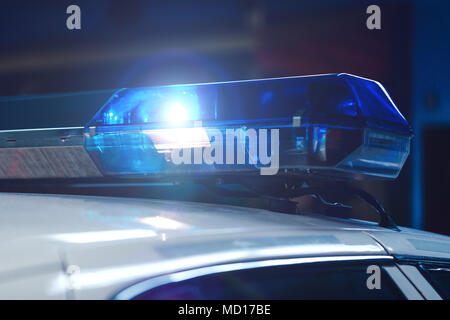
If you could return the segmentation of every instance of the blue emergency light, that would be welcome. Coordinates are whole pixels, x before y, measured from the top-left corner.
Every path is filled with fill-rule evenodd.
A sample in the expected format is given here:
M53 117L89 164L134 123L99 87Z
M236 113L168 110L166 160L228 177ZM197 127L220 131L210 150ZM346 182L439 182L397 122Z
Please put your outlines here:
M33 165L28 174L19 173L12 160L20 158L16 148L23 147L22 156L30 158L30 148L56 147L52 154L69 145L60 139L56 145L47 138L48 144L42 143L24 145L0 143L0 154L8 154L0 162L0 178L28 178L62 177L58 171L47 167L59 167L63 177L78 177L72 166L79 166L80 177L96 176L158 178L195 175L258 174L284 174L355 178L365 176L392 178L397 177L408 155L412 133L410 127L382 85L374 81L346 74L324 75L230 82L121 89L116 91L79 133L72 133L72 149L62 151L53 164L45 157L35 156ZM11 140L18 134L10 131L0 135ZM66 136L68 128L51 130L53 138L65 129ZM72 163L61 169L63 158Z

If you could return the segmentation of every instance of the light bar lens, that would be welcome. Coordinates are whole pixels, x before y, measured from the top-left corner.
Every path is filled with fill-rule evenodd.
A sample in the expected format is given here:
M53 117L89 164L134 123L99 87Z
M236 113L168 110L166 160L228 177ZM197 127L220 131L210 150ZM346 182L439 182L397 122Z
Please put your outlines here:
M191 85L182 85L118 90L86 126L86 149L105 175L159 176L169 174L210 173L254 171L268 166L268 155L272 152L271 147L277 145L277 169L297 173L356 176L361 174L382 177L392 178L398 175L409 153L411 129L385 90L378 82L345 74L326 75ZM191 149L182 153L185 161L180 164L174 161L172 152L181 149ZM220 149L212 147L218 139L218 132L222 143ZM230 129L234 135L231 140L225 137ZM260 144L262 135L266 138L264 147ZM256 141L259 145L255 148L250 140ZM276 136L277 140L271 140L267 135Z
M171 87L148 88L130 89L123 89L118 91L112 96L108 102L96 116L94 123L104 125L141 124L154 122L172 124L179 124L189 120L196 120L211 116L207 111L211 112L205 100L201 109L199 102L196 88L187 86L181 87Z
M88 126L101 126L141 124L178 125L187 121L222 121L244 123L250 121L284 119L301 116L303 124L321 123L330 125L336 123L341 125L349 121L355 125L357 120L365 125L376 126L381 129L385 128L403 131L409 134L409 126L383 87L377 82L345 74L315 76L205 84L193 85L182 85L118 90L94 117Z
M153 175L241 171L256 170L267 165L267 157L258 150L263 146L252 147L250 139L260 142L261 134L276 130L278 141L266 139L265 152L269 152L271 144L276 143L279 157L277 165L280 169L302 172L327 172L361 174L391 178L397 176L408 155L411 129L383 87L377 82L345 74L205 84L128 89L118 90L86 126L86 149L105 175ZM203 161L217 137L219 131L222 143L220 149L214 149L214 161ZM172 152L179 149L191 149L189 154L182 152L185 161L181 165L172 159ZM245 157L239 154L239 140L244 147ZM231 140L224 138L230 129L235 135ZM233 155L229 159L230 144ZM254 132L253 137L245 132ZM221 159L215 154L220 153Z

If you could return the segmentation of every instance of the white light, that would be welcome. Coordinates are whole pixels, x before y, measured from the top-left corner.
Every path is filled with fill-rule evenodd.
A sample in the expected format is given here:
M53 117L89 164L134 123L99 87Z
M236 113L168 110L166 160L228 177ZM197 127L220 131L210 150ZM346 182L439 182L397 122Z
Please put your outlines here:
M76 243L80 244L100 242L114 241L145 238L154 237L157 235L153 230L139 229L130 229L126 230L118 230L104 231L92 232L70 233L58 234L51 236L52 239L69 243Z
M172 123L180 123L189 120L189 115L187 109L179 102L173 102L169 107L167 115L167 121L168 121Z
M140 222L151 226L157 229L173 230L177 230L184 229L188 228L188 225L185 224L178 221L160 216L157 216L153 217L147 217L139 219Z
M173 149L193 148L197 148L210 147L210 139L207 133L205 128L176 128L172 129L162 129L148 130L144 131L151 139L154 144L156 149L161 153L167 152Z

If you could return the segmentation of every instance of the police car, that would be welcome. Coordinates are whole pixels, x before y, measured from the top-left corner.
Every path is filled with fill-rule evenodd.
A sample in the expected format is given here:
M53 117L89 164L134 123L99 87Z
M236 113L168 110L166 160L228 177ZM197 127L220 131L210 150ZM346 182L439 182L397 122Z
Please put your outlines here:
M367 192L354 186L353 181L367 179L396 179L409 153L412 130L382 85L375 81L346 74L326 75L218 83L127 89L118 90L99 108L88 122L81 126L67 127L9 129L0 132L0 176L3 191L0 195L0 255L0 298L7 299L379 299L448 299L450 295L450 237L397 226L378 201ZM365 210L356 210L348 201L351 196L368 205ZM55 97L31 97L26 104L47 101ZM378 222L365 221L368 211L377 213ZM162 189L170 196L156 200ZM46 117L47 122L58 121L56 117Z

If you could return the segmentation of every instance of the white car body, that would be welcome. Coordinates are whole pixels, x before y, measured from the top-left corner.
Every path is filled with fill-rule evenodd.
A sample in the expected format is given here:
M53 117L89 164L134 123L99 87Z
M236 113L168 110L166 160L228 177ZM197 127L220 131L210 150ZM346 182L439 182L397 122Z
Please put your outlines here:
M373 223L356 220L347 220L315 215L290 215L258 209L209 204L127 198L56 195L0 193L0 298L5 299L112 299L120 291L142 281L156 277L204 267L227 265L239 262L296 259L341 259L370 257L390 258L397 256L426 257L436 259L450 259L450 237L404 228L400 232L380 227ZM439 296L416 269L404 264L390 271L406 284L402 287L406 296L412 299L439 299ZM409 274L414 280L413 286L406 278Z

